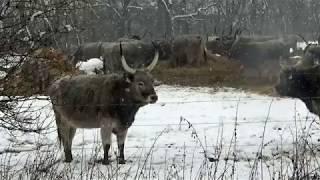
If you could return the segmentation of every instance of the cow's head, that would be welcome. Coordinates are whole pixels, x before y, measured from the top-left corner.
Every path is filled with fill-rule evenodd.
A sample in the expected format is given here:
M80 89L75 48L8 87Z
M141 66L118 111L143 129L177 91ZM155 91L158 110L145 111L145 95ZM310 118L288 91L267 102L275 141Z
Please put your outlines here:
M304 98L311 97L315 96L315 94L318 88L318 78L320 71L320 66L318 65L310 66L306 66L302 62L298 62L296 65L292 66L282 66L281 68L280 75L278 83L275 88L278 94L282 96L286 96L304 99Z
M209 39L208 40L206 44L208 49L213 53L215 53L225 55L230 55L230 52L233 46L238 42L241 32L240 28L239 30L238 28L232 36L232 29L231 31L228 35L224 35L223 31L222 34L219 36L214 37Z
M159 59L161 60L165 60L169 59L172 54L172 48L171 43L173 43L168 40L156 40L152 43L155 48L158 49L159 53Z
M130 94L131 98L137 103L146 104L150 103L154 103L157 101L158 97L154 89L154 80L150 73L152 70L156 65L159 57L159 53L157 49L155 53L154 58L150 65L143 69L134 69L129 66L126 61L122 51L122 46L120 41L120 50L121 62L123 67L125 71L124 75L126 84L127 84L126 93Z

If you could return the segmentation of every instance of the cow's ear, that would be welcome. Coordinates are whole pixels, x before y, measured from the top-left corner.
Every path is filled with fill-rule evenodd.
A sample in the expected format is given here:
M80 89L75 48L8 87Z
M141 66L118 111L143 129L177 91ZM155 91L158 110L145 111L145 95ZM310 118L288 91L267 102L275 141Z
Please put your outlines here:
M124 78L127 83L132 83L134 80L134 74L128 73L124 73Z

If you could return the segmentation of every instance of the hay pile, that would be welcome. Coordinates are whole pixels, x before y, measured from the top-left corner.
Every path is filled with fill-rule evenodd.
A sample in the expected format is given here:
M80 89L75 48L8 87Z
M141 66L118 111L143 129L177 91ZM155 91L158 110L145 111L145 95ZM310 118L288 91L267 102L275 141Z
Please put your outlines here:
M72 67L70 58L60 50L55 49L51 48L42 48L33 52L22 64L19 68L8 77L4 83L2 95L25 96L29 96L37 94L40 95L46 95L47 89L53 81L57 79L62 76L70 74L77 74L78 71Z

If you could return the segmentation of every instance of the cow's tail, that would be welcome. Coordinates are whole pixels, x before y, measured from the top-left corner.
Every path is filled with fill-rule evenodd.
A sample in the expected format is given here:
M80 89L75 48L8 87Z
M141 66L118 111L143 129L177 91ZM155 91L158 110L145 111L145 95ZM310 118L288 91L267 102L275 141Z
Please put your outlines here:
M56 109L59 105L58 98L58 90L60 86L60 83L62 79L60 79L56 81L49 87L48 94L50 97L50 101L51 99L52 106L54 113L56 124L58 136L59 146L61 147L62 138L61 125L62 127L61 116Z
M58 138L59 146L61 149L62 138L62 134L61 130L62 132L61 125L62 125L61 122L61 117L59 113L56 113L55 109L54 112L55 110L55 115L57 130Z

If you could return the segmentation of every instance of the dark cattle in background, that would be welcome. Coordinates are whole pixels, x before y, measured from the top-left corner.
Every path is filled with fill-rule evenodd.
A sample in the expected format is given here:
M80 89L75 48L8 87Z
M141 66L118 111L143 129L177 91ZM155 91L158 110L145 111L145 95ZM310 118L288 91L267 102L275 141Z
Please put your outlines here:
M234 34L236 35L220 36L209 36L206 43L207 47L207 48L211 53L215 53L223 55L229 55L230 52L229 52L232 47L235 43L242 44L252 43L256 43L274 40L277 40L282 39L288 46L294 50L296 49L296 47L299 37L296 35L285 35L281 36L255 35L249 36Z
M105 42L91 42L89 43L85 43L79 46L76 51L73 55L73 65L75 65L80 61L85 61L92 58L100 58L101 55L102 57L102 44Z
M140 36L136 35L130 35L132 36L128 36L120 38L116 41L119 41L124 42L125 41L129 41L142 40L142 38Z
M114 46L116 46L118 45L120 41L127 42L132 42L137 43L135 42L140 40L141 39L137 36L134 36L130 37L126 37L120 38L115 42L90 42L82 44L78 47L75 53L73 54L74 58L74 66L77 62L81 61L85 61L92 58L100 58L100 56L103 56L103 52L102 47L105 46L106 46L106 44Z
M320 95L320 65L309 65L309 63L300 62L296 65L292 66L286 66L281 69L279 81L275 88L279 95L284 96L292 97L301 99L306 105L310 112L320 115L320 101L319 97Z
M280 71L279 60L282 59L288 59L291 54L290 53L291 47L293 51L296 47L297 41L299 37L295 35L277 36L239 36L236 34L233 36L229 36L217 37L209 39L207 43L208 50L213 53L216 53L228 56L233 59L239 60L239 61L244 67L244 76L251 77L266 78L271 81L275 79Z
M156 66L157 60L156 58L146 69L138 70L129 67L123 55L121 55L121 62L123 67L126 72L122 75L120 74L98 75L89 75L69 76L62 78L57 81L50 87L49 94L53 105L53 109L55 114L58 131L58 137L64 148L65 158L66 163L73 160L71 151L72 141L77 128L100 128L101 132L101 136L104 152L103 164L109 164L108 153L111 143L111 134L114 133L117 137L118 147L120 152L119 161L120 165L125 163L124 152L124 144L128 128L131 126L135 118L135 115L139 108L149 103L154 103L158 100L153 85L153 80L149 72Z
M255 41L249 42L251 41L244 42L238 41L236 40L230 49L229 52L230 57L240 60L243 64L249 66L253 65L254 66L264 60L274 60L278 61L280 57L284 58L288 58L290 55L290 47L291 45L287 43L284 39L271 39L273 40L261 41Z
M292 48L292 42L287 40L283 38L277 38L279 39L274 39L263 41L240 41L241 39L235 41L229 51L229 56L240 61L240 63L244 65L245 72L253 71L253 73L250 72L246 74L250 77L266 78L271 81L275 80L275 79L280 71L279 61L283 59L288 59L290 55L290 48Z
M132 39L128 39L122 42L123 50L124 55L127 57L127 62L131 67L136 68L141 68L150 63L152 59L155 55L155 45L159 52L159 59L167 59L171 54L171 46L167 41L163 41L147 42L139 40ZM80 46L75 54L74 59L75 62L87 60L91 58L98 58L102 57L104 61L104 72L108 73L124 71L121 66L119 49L119 42L96 42L94 43L86 43Z
M174 38L174 39L172 43L172 53L171 62L174 67L178 66L193 65L200 66L198 65L204 64L207 60L207 55L205 41L201 36L197 35L184 35Z
M311 45L308 45L304 51L304 60L310 64L319 64L320 58L320 46L318 45L312 44L314 45L309 44Z
M260 42L272 40L280 38L276 36L272 36L270 35L271 36L266 35L256 36L247 36L241 35L243 36L239 36L239 41L243 43L250 42Z
M128 64L132 67L137 69L142 68L147 64L150 64L151 60L156 56L155 52L155 48L153 44L141 41L135 40L137 41L130 41L122 42L123 52L123 53L126 57L126 60ZM102 48L102 55L104 62L105 69L105 73L118 72L119 72L123 71L121 63L119 60L120 58L119 45L113 45L116 43L103 43Z

